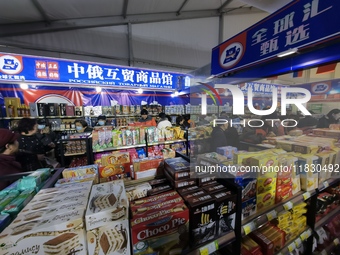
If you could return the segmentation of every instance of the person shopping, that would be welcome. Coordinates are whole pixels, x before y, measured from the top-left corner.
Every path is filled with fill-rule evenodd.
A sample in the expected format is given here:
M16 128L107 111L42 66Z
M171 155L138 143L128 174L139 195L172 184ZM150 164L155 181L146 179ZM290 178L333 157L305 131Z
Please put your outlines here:
M24 118L19 121L18 126L18 132L20 133L20 137L18 138L19 144L19 150L16 156L16 160L21 164L23 171L34 171L45 166L46 165L45 158L45 153L50 150L50 146L44 146L41 142L36 135L38 129L38 125L35 119Z
M19 136L19 134L13 132L7 129L2 129L1 127L0 132L0 176L3 176L23 172L22 169L21 165L17 160L16 162L15 153L18 151L19 147L19 143L17 140ZM0 184L0 191L9 185L10 185L10 181L1 181Z
M84 120L83 119L79 119L75 121L75 124L77 133L79 133L92 132L92 128L88 127L88 123Z
M160 113L158 117L159 117L159 121L157 127L159 129L167 128L168 127L172 127L172 125L170 121L168 119L165 113Z
M141 118L139 119L139 123L145 126L157 126L156 122L149 114L148 116L148 111L146 109L142 109L140 115L141 113Z
M317 126L317 128L330 128L328 127L332 124L337 124L339 123L340 115L340 109L333 109L327 113L328 114L324 116L319 119Z

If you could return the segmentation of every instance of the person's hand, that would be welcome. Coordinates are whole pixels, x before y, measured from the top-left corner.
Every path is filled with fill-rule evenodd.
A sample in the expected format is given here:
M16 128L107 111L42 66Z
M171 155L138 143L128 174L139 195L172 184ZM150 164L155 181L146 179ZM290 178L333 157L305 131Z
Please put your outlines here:
M39 161L44 161L45 159L45 155L43 154L37 154L37 157Z
M55 148L55 143L52 142L48 144L49 147L54 148Z

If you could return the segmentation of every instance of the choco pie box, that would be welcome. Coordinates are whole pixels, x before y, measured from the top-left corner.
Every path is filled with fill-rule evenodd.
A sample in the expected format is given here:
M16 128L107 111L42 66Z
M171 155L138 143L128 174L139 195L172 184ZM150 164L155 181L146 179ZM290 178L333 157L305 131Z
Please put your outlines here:
M149 206L149 210L139 213L135 213L131 221L131 233L133 249L133 254L153 254L153 253L161 255L176 254L180 254L188 246L189 240L188 230L189 226L189 213L188 208L184 205L183 200L179 197L171 199L169 198L172 196L162 196L173 200L167 204L167 200L164 201L161 206ZM157 197L161 197L163 194L156 195L150 202L157 201ZM144 203L139 203L137 200L137 204L142 205L140 204L147 205ZM168 192L169 195L173 192Z

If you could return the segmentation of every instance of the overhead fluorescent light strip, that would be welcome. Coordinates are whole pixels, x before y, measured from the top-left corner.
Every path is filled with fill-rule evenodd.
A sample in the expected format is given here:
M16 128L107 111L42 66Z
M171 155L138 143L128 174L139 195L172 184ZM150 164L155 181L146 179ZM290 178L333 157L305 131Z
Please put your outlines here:
M298 50L298 48L292 48L294 49L290 49L281 53L278 54L277 57L283 57L296 53Z

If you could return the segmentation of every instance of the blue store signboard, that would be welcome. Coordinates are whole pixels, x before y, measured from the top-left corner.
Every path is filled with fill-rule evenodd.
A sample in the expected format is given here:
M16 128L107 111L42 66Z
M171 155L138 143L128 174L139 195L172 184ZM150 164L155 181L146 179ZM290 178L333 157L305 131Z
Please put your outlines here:
M211 75L218 75L239 70L244 68L271 60L279 54L288 50L297 48L299 50L333 39L340 35L340 1L336 0L295 0L246 30L212 49L212 54Z
M104 64L82 62L69 60L57 59L0 53L0 81L21 82L57 83L68 84L96 85L101 86L137 88L162 89L178 89L184 87L184 83L190 78L184 74L150 70L144 70L136 68L116 66Z

